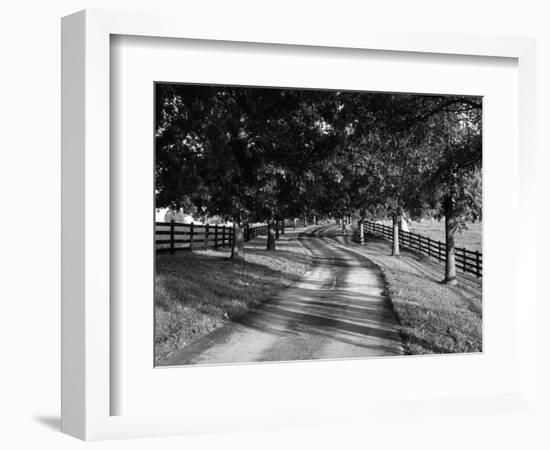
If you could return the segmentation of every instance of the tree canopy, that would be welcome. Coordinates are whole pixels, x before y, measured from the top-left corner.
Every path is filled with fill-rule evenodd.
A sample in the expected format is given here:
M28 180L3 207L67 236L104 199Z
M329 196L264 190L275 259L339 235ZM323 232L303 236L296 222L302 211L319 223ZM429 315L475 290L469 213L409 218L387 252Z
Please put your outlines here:
M451 221L453 230L461 230L469 221L481 220L482 101L479 97L315 90L172 84L156 84L156 207L183 208L187 211L227 217L235 221L318 215L336 217L351 215L376 219L397 217L404 213L411 217L445 217Z

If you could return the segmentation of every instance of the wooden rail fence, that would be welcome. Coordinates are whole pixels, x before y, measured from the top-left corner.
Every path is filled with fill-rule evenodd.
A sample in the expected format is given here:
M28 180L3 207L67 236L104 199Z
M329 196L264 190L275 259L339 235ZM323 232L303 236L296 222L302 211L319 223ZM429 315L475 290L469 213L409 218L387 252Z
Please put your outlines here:
M167 251L172 253L178 250L203 249L212 248L216 249L220 247L231 246L233 238L233 225L211 224L186 224L179 222L172 221L170 222L155 222L155 247L157 251L165 252ZM258 225L243 226L243 234L245 242L261 235L267 235L268 229L267 223ZM285 228L295 228L298 226L303 226L303 221L299 220L286 219L278 222L279 232L284 232Z
M399 234L400 244L404 247L419 251L427 256L444 262L446 258L446 247L445 243L414 233L400 230ZM477 277L482 277L482 253L478 251L473 251L462 248L455 247L455 256L456 266L464 272L473 274ZM389 240L393 240L393 227L368 221L364 221L365 231L374 235L377 235Z

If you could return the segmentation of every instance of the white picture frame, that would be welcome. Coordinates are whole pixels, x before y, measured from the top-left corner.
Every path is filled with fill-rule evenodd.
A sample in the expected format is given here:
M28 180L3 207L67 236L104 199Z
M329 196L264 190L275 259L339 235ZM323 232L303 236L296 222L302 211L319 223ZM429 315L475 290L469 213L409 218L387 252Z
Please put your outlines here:
M318 405L305 405L300 409L275 406L269 411L237 411L227 420L228 411L220 404L220 414L206 413L111 415L111 396L113 387L110 376L112 323L110 319L110 269L111 245L110 180L114 175L110 169L110 39L112 35L154 37L250 43L296 45L308 47L339 49L364 49L382 51L511 58L517 60L519 83L519 182L517 194L522 240L517 246L518 260L531 262L517 266L517 285L522 287L522 301L518 302L517 323L518 358L521 363L514 387L495 395L472 394L459 398L403 398L401 413L417 414L436 404L439 414L495 414L503 410L521 412L533 407L536 395L535 318L528 312L535 309L536 296L534 283L529 283L534 271L536 242L529 228L535 220L535 194L531 178L535 170L535 44L532 39L435 33L405 33L370 28L332 35L313 24L303 29L282 30L267 23L246 21L238 24L208 19L191 21L170 15L88 10L65 17L62 22L62 356L62 430L66 433L87 440L152 436L330 423L335 420L351 422L378 415L392 419L395 403L382 401L330 404L330 410Z

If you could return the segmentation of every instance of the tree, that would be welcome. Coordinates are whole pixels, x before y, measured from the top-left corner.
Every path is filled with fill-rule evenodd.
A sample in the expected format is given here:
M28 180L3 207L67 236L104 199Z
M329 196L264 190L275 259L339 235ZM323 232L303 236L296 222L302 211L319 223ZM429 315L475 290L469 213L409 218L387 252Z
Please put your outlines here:
M426 208L430 209L438 219L445 218L446 256L445 282L452 285L456 284L455 243L455 235L466 227L469 222L481 220L482 207L481 190L482 140L481 115L481 99L474 97L460 97L454 98L440 99L441 105L435 108L432 102L431 114L424 119L428 132L424 133L425 161L424 182L419 190L426 203Z
M445 282L452 285L456 284L455 243L455 234L465 229L468 223L481 220L482 214L481 163L481 134L473 138L466 138L462 144L457 146L458 143L447 143L448 147L441 155L440 165L429 179L429 183L425 185L425 190L432 205L436 210L437 218L445 218L446 258Z
M345 176L351 178L345 190L349 193L348 208L359 212L362 218L369 214L372 218L391 217L393 225L393 237L392 254L399 255L399 226L404 212L414 219L429 215L446 217L447 243L447 281L452 283L454 279L454 234L470 220L478 220L481 213L481 165L481 100L476 97L426 96L397 94L343 93L340 97L341 103L335 120L345 146L347 172Z
M252 219L268 220L272 232L274 218L280 215L290 202L288 197L292 189L284 188L287 177L290 156L298 154L298 144L304 139L291 139L303 134L308 125L303 123L305 115L301 113L301 105L305 105L302 92L276 89L253 90L249 88L176 85L157 85L156 176L157 206L180 207L184 198L190 198L196 207L211 214L218 214L231 217L234 223L233 258L243 257L244 243L240 229L243 222ZM274 249L274 242L269 232L268 249Z
M231 218L234 224L232 258L238 259L243 257L244 242L240 225L247 214L247 201L253 191L252 184L256 166L260 157L249 144L246 126L246 104L242 91L237 88L225 87L181 85L157 85L156 177L157 205L179 207L185 198L189 198L196 207L211 214L217 214Z
M412 126L398 128L398 124L403 123L404 117L410 113L410 96L391 94L369 94L349 96L342 109L344 124L342 128L348 143L350 158L350 165L353 169L350 192L354 193L349 201L354 209L360 211L362 220L368 210L373 215L392 218L393 227L392 255L399 256L399 226L403 212L407 210L418 210L418 198L415 193L420 182L421 168L420 150L417 144L419 138Z

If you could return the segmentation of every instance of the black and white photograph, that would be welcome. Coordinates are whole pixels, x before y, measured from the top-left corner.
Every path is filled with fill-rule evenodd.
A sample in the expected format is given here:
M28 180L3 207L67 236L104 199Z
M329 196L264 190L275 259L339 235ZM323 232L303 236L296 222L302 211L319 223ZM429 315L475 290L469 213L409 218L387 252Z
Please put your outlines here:
M474 96L220 85L190 84L175 82L154 83L155 206L154 215L154 366L176 366L295 361L482 352L482 291L483 269L482 232L482 97Z
M135 2L127 0L81 2L24 0L3 5L2 24L3 186L5 213L2 248L3 420L0 448L80 450L90 441L97 449L168 450L394 449L405 450L550 450L550 347L548 286L550 241L547 237L550 152L550 33L546 2L463 0L460 4L421 0L311 2L234 0Z

